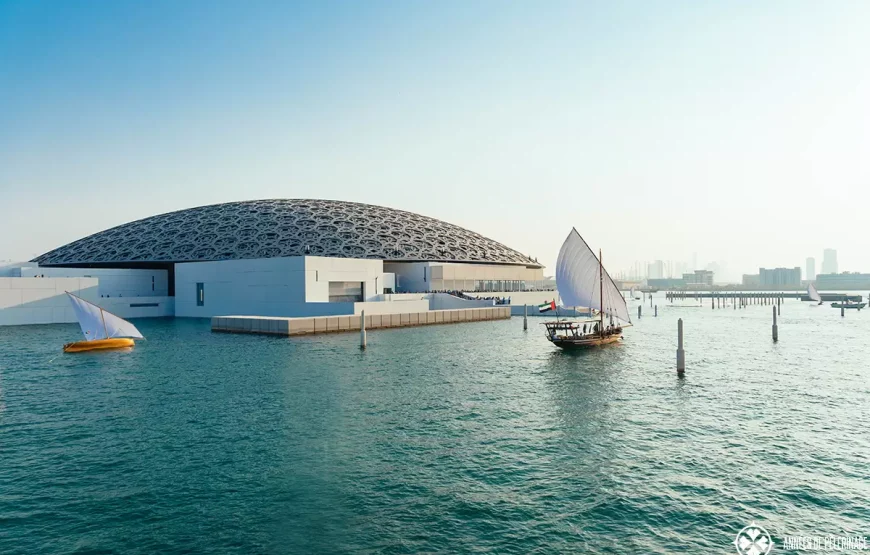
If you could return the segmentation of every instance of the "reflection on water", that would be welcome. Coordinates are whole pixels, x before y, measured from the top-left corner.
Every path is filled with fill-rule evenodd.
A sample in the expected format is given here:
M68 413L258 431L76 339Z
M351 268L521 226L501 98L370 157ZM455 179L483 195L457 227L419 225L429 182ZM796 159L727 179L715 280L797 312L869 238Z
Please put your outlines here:
M353 333L292 339L210 333L207 320L142 320L135 323L149 339L132 350L58 356L60 345L78 330L74 325L0 328L0 516L5 522L0 551L53 552L68 542L84 550L235 552L457 551L461 545L496 552L728 552L734 533L755 519L775 535L861 533L870 516L862 500L870 494L865 478L870 446L864 439L870 418L863 409L868 383L861 345L870 330L865 310L840 319L839 312L789 300L782 307L779 344L770 342L770 307L686 311L661 301L658 318L643 316L617 346L566 352L551 346L530 318L530 332L522 332L522 319L370 332L368 350L360 351ZM675 377L676 317L685 319L686 378Z

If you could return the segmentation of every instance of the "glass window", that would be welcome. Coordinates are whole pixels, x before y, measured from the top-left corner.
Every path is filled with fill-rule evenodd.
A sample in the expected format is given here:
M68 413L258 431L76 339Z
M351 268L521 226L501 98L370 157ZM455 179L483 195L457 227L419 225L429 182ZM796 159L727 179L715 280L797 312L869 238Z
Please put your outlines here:
M329 302L362 302L363 298L363 282L335 282L329 281Z

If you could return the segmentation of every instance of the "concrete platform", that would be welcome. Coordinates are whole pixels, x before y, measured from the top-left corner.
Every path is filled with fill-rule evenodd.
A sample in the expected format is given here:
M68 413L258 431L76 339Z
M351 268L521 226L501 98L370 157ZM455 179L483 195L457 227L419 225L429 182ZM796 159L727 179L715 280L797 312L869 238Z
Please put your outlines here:
M218 316L210 318L212 332L247 333L289 336L356 331L360 330L360 315L341 315L335 316L292 318L249 316ZM389 314L380 314L366 315L366 330L415 326L504 319L509 319L511 315L510 305L486 308L475 308Z

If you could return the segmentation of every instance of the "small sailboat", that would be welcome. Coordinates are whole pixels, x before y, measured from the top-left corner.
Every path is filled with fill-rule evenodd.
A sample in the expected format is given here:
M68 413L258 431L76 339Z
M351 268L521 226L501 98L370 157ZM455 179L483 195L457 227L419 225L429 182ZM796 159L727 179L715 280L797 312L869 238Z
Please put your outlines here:
M631 288L630 289L630 297L635 300L641 300L641 297L638 297L636 294L634 287L633 287Z
M631 320L624 297L604 268L600 256L598 258L576 230L572 229L560 250L556 265L556 283L564 307L587 307L598 312L598 318L581 321L558 320L544 323L547 331L547 339L557 346L563 349L604 345L617 342L622 338L623 323L631 326ZM609 324L605 326L605 314L608 314Z
M134 346L134 339L145 339L138 329L131 323L73 294L66 292L69 297L82 331L85 337L85 341L64 344L63 351L69 353L109 349L129 348Z
M808 284L807 292L808 296L811 301L815 301L819 305L824 304L820 296L813 283Z

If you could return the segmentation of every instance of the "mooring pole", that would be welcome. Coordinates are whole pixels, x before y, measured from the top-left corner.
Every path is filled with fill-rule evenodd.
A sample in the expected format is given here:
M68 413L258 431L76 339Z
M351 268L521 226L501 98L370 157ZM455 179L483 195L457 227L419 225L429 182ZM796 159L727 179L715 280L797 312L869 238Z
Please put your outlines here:
M528 327L527 326L527 304L524 304L524 310L523 329L525 331L527 331Z
M365 320L365 311L363 310L360 315L360 349L366 349L367 343L366 337Z
M638 319L640 319L642 314L642 306L639 305L637 310L638 314Z
M678 344L676 357L677 359L677 372L678 376L683 377L685 370L685 355L683 345L683 322L681 318L678 321Z
M773 309L773 318L772 333L773 341L776 342L778 341L778 337L777 316L777 311L775 307Z
M654 317L657 317L657 305L655 305L654 310Z

